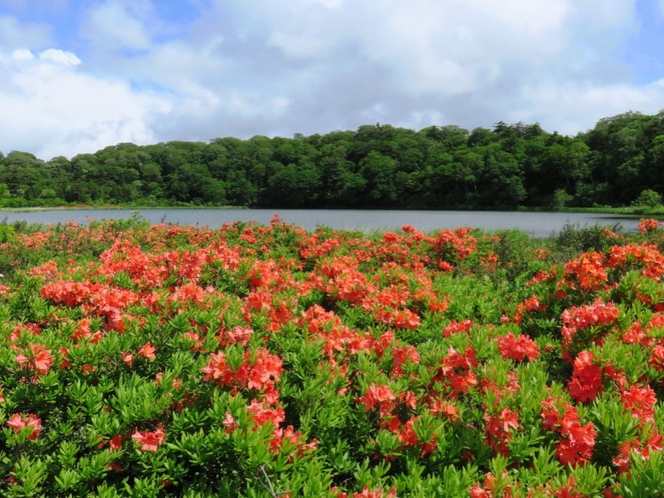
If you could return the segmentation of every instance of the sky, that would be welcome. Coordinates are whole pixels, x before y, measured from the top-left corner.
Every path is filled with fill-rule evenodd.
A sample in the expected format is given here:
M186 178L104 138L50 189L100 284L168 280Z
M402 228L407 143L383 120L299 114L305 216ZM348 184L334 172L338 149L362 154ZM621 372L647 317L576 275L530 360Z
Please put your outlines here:
M219 137L285 136L357 129L361 125L379 123L419 130L432 125L492 128L496 122L540 124L546 131L572 135L591 129L599 119L631 111L654 115L664 108L664 0L65 0L0 0L0 151L6 154L13 150L28 151L43 159L91 152L122 142L149 144L174 140L207 141Z

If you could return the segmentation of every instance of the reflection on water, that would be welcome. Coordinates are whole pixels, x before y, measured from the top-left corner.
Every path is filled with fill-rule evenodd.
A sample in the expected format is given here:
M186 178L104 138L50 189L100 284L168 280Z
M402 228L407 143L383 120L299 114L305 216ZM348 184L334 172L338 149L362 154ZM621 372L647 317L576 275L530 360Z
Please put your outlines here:
M8 212L0 214L0 218L6 218L9 223L18 220L46 224L54 224L71 221L86 225L88 218L96 220L116 218L128 218L137 212L145 219L155 225L162 222L184 225L194 225L218 228L224 223L255 221L267 225L277 211L284 221L298 225L308 230L312 230L319 226L350 230L395 230L408 223L419 230L426 232L442 229L452 229L462 227L480 228L486 230L518 229L537 237L545 237L561 229L568 223L582 227L595 225L610 226L620 223L625 231L635 231L640 216L618 216L614 214L472 211L358 210L283 210L249 209L165 209L120 210L102 210L92 209L27 212Z

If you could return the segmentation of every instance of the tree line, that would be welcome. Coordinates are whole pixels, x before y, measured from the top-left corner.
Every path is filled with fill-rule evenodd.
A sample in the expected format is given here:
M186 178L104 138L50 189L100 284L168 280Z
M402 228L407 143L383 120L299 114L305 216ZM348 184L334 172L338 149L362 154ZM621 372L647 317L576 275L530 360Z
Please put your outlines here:
M13 151L0 157L0 205L8 207L53 206L70 204L215 205L280 208L492 208L627 205L634 202L644 190L664 194L664 111L652 116L631 112L601 119L594 128L571 137L545 131L538 125L496 123L492 129L476 128L471 131L454 125L431 126L418 131L382 124L360 126L356 131L342 131L306 136L297 133L293 138L255 136L246 140L229 137L212 139L209 143L178 141L142 146L124 142L90 154L80 154L70 159L60 156L44 162L28 152Z

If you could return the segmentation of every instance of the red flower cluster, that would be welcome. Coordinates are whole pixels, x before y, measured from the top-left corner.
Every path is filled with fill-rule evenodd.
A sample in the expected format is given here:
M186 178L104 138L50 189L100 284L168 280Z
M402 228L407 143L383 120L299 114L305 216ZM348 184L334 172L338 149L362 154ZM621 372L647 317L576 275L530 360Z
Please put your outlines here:
M51 353L51 351L41 344L30 343L28 346L29 350L26 356L22 351L15 357L15 361L24 369L31 370L34 374L35 378L45 375L53 364L54 359Z
M507 408L503 408L497 416L486 413L484 419L487 423L485 430L485 435L487 439L486 443L498 453L505 457L509 456L508 444L512 437L514 431L520 427L518 414Z
M628 389L621 391L621 398L626 410L631 411L632 415L640 421L642 425L649 421L654 421L655 412L654 407L657 402L656 392L649 385L641 386L633 385Z
M619 313L618 309L612 302L606 303L602 302L598 297L593 305L584 305L563 311L562 316L562 331L563 341L562 341L564 357L571 361L570 350L573 346L580 349L592 343L599 343L606 331L601 329L596 330L594 333L592 328L596 326L608 326L612 325L617 321ZM580 331L588 332L582 337L578 336Z
M390 402L395 399L395 396L387 385L376 386L376 384L372 383L363 397L358 398L356 401L363 404L365 411L370 411L377 407L379 410L380 416L383 417L390 414L393 408L393 403Z
M642 268L641 273L644 277L659 280L664 274L664 256L658 251L657 247L646 243L637 245L633 244L629 244L621 246L613 246L611 249L607 266L613 268L626 270L635 267Z
M591 422L581 426L578 414L574 406L560 399L550 397L543 401L541 413L544 428L558 432L562 439L556 446L556 456L563 465L583 465L589 461L593 453L597 431Z
M660 372L664 372L664 345L656 344L652 349L650 357L648 363L649 366L653 367L656 371Z
M279 381L281 373L283 372L282 361L278 356L270 354L265 348L261 348L254 354L248 351L244 355L244 362L234 371L228 364L224 352L211 353L209 362L202 370L204 374L203 381L213 381L221 387L236 387L263 390L265 395L278 397L278 393L274 391L275 382Z
M571 278L578 283L579 288L584 291L589 291L602 288L608 282L608 275L605 266L605 259L602 254L595 252L581 254L579 258L574 259L568 262L565 266L564 270L566 278ZM574 283L569 282L572 288L575 288Z
M470 369L477 366L476 352L473 348L468 347L463 355L450 346L447 354L438 370L437 375L432 379L432 383L439 381L449 390L451 391L450 396L455 399L460 393L468 393L468 389L477 385L478 383L476 375Z
M593 401L601 391L603 386L603 368L593 363L594 359L592 353L587 351L581 351L574 361L574 367L572 377L568 384L568 389L572 398L579 402L586 402Z
M539 298L534 294L523 302L518 304L514 318L514 323L518 324L522 324L525 312L541 312L547 309L546 305L540 302Z
M643 233L651 232L659 230L660 222L654 219L643 219L637 224L637 228Z
M473 324L472 320L467 319L460 322L453 320L444 328L443 333L444 338L448 338L455 334L463 332L466 333L470 330Z
M63 304L69 307L81 306L85 314L89 316L97 316L106 318L109 330L124 330L123 319L125 315L125 310L129 305L141 302L141 297L132 291L107 285L88 282L71 282L59 281L46 284L40 290L41 296L57 304Z
M467 227L465 228L458 228L453 231L447 230L440 231L434 238L433 242L435 249L442 257L444 262L450 262L454 263L462 261L477 250L477 238L468 235L472 229Z
M26 416L16 413L5 423L16 433L21 432L23 428L27 427L30 428L30 433L27 440L33 440L39 437L42 427L40 418L33 414L29 414Z
M147 431L141 432L136 429L136 431L131 437L141 445L141 451L149 451L156 452L158 448L165 440L165 434L161 423L155 431Z
M640 439L636 438L621 444L618 448L619 454L613 459L613 463L618 468L620 472L628 472L630 465L630 455L635 454L645 460L649 460L652 451L662 451L664 448L664 438L655 428L651 432L652 434L643 445Z
M361 351L369 351L369 347L372 342L372 338L370 334L351 329L342 323L341 319L332 311L327 311L319 305L315 305L302 313L302 317L300 322L311 334L324 340L325 344L323 348L323 354L332 359L336 353L344 353L344 355L354 355Z
M377 408L379 417L379 425L398 436L400 443L405 447L416 447L420 442L414 428L414 424L421 417L417 416L404 417L403 414L410 410L415 410L417 406L417 397L410 391L403 392L398 395L394 395L389 387L385 385L377 386L372 382L364 396L355 399L364 405L366 411L371 411ZM435 437L430 441L422 441L422 454L430 453L435 447ZM387 460L391 459L392 455L386 455ZM403 422L406 417L407 421Z
M528 335L524 334L520 335L517 339L511 332L504 336L496 338L501 356L505 359L512 359L516 361L522 361L526 358L533 362L539 355L539 349L536 343Z

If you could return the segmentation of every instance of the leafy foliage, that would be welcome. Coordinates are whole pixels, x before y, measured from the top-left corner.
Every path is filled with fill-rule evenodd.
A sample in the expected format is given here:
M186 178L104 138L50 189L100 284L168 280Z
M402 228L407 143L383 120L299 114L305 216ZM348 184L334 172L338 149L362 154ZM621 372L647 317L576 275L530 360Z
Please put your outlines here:
M275 218L268 227L249 223L226 224L221 230L149 224L139 219L97 222L85 227L68 224L37 232L17 230L1 244L9 269L0 286L0 493L4 496L409 496L651 496L660 494L663 443L661 401L664 390L664 254L664 234L655 220L642 220L640 233L630 235L570 227L546 242L512 231L489 234L467 229L424 234L407 225L399 231L370 235L322 228L309 232Z

